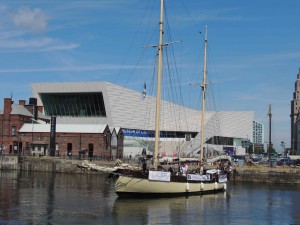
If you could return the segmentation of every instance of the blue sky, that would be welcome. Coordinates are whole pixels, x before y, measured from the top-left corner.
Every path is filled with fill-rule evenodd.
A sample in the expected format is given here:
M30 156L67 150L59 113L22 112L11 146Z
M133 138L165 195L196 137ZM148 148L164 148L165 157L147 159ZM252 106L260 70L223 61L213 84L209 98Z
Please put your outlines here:
M272 140L279 150L281 141L285 141L288 148L290 144L290 103L294 89L294 84L300 65L300 42L299 15L300 1L296 0L284 1L280 0L266 1L257 0L249 1L232 1L166 0L167 16L172 39L181 41L173 47L180 56L176 58L182 91L182 97L187 107L198 108L199 88L188 84L202 80L203 48L203 39L204 27L208 25L208 68L209 78L213 84L211 89L215 92L214 98L218 110L227 111L254 111L256 120L265 124L265 140L268 141L268 106L272 104ZM152 60L147 56L155 54L155 50L144 47L150 44L157 44L157 33L153 33L158 24L158 0L139 1L135 0L87 0L81 1L51 0L0 0L0 7L0 95L1 99L8 97L13 93L14 100L27 99L31 96L30 83L43 82L108 81L139 91L143 89L143 83L147 80L147 90L151 86L148 82L149 68L144 66Z

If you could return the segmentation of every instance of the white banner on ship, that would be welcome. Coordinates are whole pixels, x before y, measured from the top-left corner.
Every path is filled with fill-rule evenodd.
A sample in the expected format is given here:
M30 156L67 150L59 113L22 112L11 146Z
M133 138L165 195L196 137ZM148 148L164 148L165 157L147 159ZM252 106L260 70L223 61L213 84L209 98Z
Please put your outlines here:
M208 181L210 180L210 176L209 174L207 175L191 174L187 174L187 180L202 181Z
M170 172L156 171L149 171L149 175L148 179L150 180L157 181L161 181L170 182L171 173Z
M223 174L225 175L219 175L218 180L219 183L226 183L227 181L227 174Z

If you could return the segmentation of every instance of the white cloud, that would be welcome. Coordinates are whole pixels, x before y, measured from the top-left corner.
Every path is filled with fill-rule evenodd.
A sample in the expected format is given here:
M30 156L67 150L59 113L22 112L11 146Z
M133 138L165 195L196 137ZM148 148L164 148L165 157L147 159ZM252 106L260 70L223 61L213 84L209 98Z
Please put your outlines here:
M8 35L0 35L0 49L4 50L4 49L16 51L17 50L23 51L40 52L58 51L63 50L69 50L74 49L79 47L79 44L76 44L72 43L68 44L60 43L60 41L49 37L43 37L27 39L22 38L14 39L6 37L12 35L13 37L13 33L9 33Z
M61 72L66 71L77 72L86 71L90 71L109 70L120 70L120 68L125 69L129 69L136 68L136 66L134 65L128 65L124 66L115 64L96 64L98 65L80 66L81 65L77 66L73 65L64 67L40 68L34 68L14 69L16 68L10 69L0 69L0 73L25 73L44 72L50 72L57 71Z
M11 39L17 37L23 36L24 34L24 32L20 31L2 31L0 34L0 40Z
M9 48L13 49L26 48L39 48L47 46L52 43L53 43L53 39L51 38L46 37L44 38L33 39L27 40L23 39L13 40L4 40L0 42L0 48L4 48L9 49Z
M127 1L121 0L117 1L117 0L112 1L110 0L101 0L101 2L97 1L71 1L61 5L60 8L62 10L86 9L95 9L95 8L104 10L120 8L119 9L129 8L130 7L126 7L128 3L131 4L133 3ZM125 3L125 7L124 5Z
M77 44L69 44L65 45L62 45L50 46L43 49L40 51L53 51L66 50L78 48L80 46Z
M27 7L21 7L16 13L13 17L13 22L16 27L18 27L35 32L40 32L46 30L47 26L48 19L49 19L46 15L42 10L37 8L33 9L31 9Z

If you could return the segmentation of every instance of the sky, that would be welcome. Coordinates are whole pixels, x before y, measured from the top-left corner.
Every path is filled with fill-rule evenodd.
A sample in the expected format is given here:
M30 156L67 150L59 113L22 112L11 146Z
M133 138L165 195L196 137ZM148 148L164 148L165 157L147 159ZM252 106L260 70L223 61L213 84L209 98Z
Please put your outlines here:
M202 80L203 62L203 40L206 26L208 26L208 74L210 82L209 86L215 93L212 98L217 109L221 111L253 111L255 120L265 125L265 142L268 142L269 123L268 110L270 104L272 108L272 141L276 149L280 152L282 140L290 148L290 104L294 90L294 85L300 66L300 31L299 27L300 15L300 0L277 0L268 1L254 0L250 1L224 0L205 1L195 0L166 0L165 36L178 42L167 48L179 54L173 64L180 68L175 71L178 83L182 89L180 93L186 107L197 108L200 97L199 84ZM138 91L143 91L143 84L147 82L147 92L150 92L151 82L150 78L151 68L145 65L151 64L156 53L149 45L156 45L158 40L159 0L140 1L136 0L48 0L0 0L0 98L12 97L15 101L31 98L31 84L42 82L83 82L106 81Z

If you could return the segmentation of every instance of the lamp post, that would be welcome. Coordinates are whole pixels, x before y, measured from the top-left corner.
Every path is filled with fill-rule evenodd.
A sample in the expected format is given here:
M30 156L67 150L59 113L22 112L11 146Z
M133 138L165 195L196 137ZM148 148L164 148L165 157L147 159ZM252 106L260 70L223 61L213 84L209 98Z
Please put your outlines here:
M246 153L249 154L250 148L250 144L251 144L250 140L247 140L246 144L245 145L246 149Z
M283 148L283 152L284 156L287 156L287 154L285 150L285 142L283 141L281 141L281 147Z
M271 105L269 105L269 110L268 114L269 118L269 141L268 152L270 167L272 166L271 159L272 144L271 133L271 129L272 131L271 126L271 122L272 114Z
M19 133L19 138L18 147L18 151L19 155L22 155L22 139L20 134Z
M206 162L208 159L208 139L207 137L205 143L206 141Z

